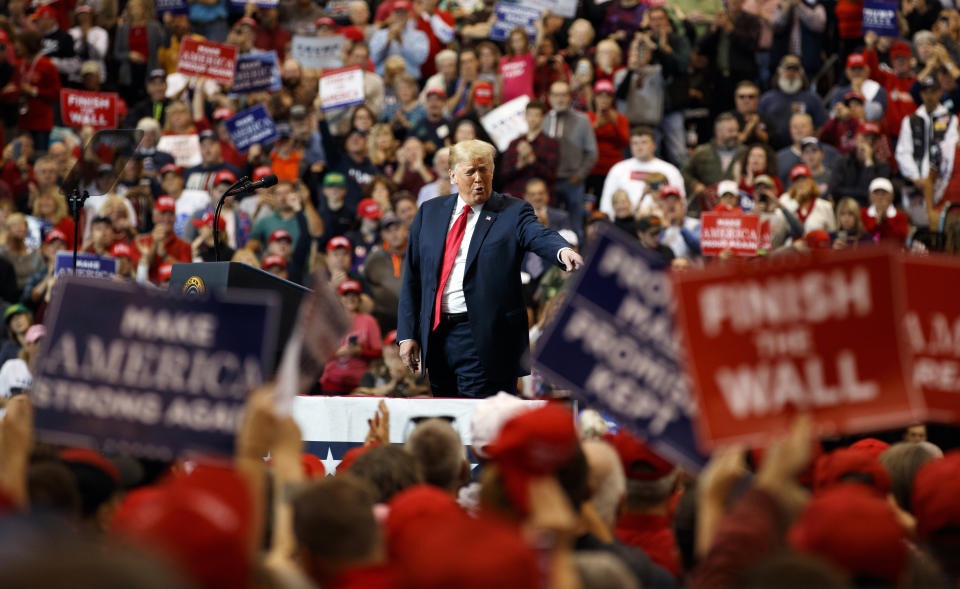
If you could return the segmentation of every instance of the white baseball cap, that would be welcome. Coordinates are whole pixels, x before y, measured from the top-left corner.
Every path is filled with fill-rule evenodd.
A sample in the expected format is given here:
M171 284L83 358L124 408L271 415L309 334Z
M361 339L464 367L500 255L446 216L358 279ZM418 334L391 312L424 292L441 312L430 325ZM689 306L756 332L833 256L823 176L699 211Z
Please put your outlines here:
M872 192L876 190L882 190L892 194L894 193L894 188L891 181L886 178L879 177L872 180L869 186L869 192Z
M735 196L739 196L739 189L737 183L731 180L724 180L719 182L717 188L717 195L721 197L724 195L729 193Z
M497 438L504 424L519 413L533 409L537 407L537 403L526 402L515 396L502 391L495 395L482 400L475 405L471 417L470 429L472 450L475 455L485 459L489 457L484 448L489 445Z

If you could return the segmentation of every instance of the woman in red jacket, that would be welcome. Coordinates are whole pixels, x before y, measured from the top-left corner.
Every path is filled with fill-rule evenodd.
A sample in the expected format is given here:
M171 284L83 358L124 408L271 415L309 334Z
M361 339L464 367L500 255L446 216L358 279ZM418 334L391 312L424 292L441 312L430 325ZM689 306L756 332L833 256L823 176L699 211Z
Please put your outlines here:
M601 194L605 176L613 165L624 159L624 150L629 144L630 136L629 123L625 115L616 111L614 100L615 91L613 83L605 78L597 81L594 87L594 108L592 112L586 113L592 124L596 138L598 150L598 159L586 181L586 188L588 192L597 196Z
M45 152L48 145L50 132L54 124L54 106L59 98L61 85L59 72L51 60L40 53L42 46L42 36L34 31L28 31L21 34L16 41L16 51L22 60L13 80L14 86L18 89L17 104L19 111L18 128L30 132L34 140L35 147L39 150Z

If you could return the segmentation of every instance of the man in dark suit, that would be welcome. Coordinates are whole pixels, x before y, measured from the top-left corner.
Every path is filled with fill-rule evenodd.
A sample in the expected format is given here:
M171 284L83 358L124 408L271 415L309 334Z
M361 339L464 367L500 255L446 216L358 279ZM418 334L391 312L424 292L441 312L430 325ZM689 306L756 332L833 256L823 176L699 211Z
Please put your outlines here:
M584 261L558 234L539 223L531 206L522 200L492 192L495 148L486 142L473 140L457 143L450 151L450 178L459 193L428 200L418 212L411 227L398 312L398 337L401 360L413 372L423 363L436 396L484 397L502 390L514 392L517 378L528 373L522 362L529 346L527 320L521 291L520 268L525 253L530 250L571 270L579 268Z

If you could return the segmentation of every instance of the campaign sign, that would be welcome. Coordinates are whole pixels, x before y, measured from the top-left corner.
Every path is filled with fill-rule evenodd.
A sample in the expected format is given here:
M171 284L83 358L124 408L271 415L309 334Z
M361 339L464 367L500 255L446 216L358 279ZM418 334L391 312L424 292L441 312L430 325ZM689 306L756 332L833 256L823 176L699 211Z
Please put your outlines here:
M819 434L851 434L908 424L922 414L922 399L909 387L910 356L902 340L900 275L892 251L880 246L873 248L773 258L748 264L727 264L704 270L674 274L679 324L685 340L688 367L699 404L699 438L709 448L733 442L762 444L786 431L793 414L809 411Z
M321 77L319 83L319 92L321 99L321 108L325 111L362 104L364 100L364 82L363 71L360 65L326 71Z
M342 55L345 42L345 37L341 35L322 37L296 35L292 38L291 47L291 56L300 63L302 67L309 69L328 69L339 68L343 66Z
M167 13L178 14L187 14L189 10L187 0L156 0L156 12L158 17L162 19L163 15Z
M88 125L96 129L114 129L118 126L119 97L117 93L101 92L92 92L61 88L60 93L60 104L63 122L65 126L73 128L81 128Z
M907 341L913 356L912 383L923 393L929 420L947 423L960 423L960 309L956 302L956 288L945 288L946 284L960 285L960 262L954 258L937 255L923 256L905 255L901 257L906 291L906 311L903 319Z
M525 116L525 110L530 99L527 95L522 95L505 103L482 116L480 120L481 124L499 151L506 151L512 141L528 131L528 127Z
M243 55L238 58L231 92L233 94L247 94L255 92L272 91L278 90L282 87L276 51L263 52L265 53Z
M279 0L256 0L256 4L258 8L265 9L277 8L279 4ZM231 5L236 12L242 12L248 2L244 0L231 0Z
M115 275L117 271L117 259L109 257L102 257L95 254L78 252L77 257L76 276L98 278L109 278ZM58 277L64 274L73 275L73 251L61 251L56 253L54 271L54 275Z
M124 283L68 277L56 292L48 316L47 332L31 396L34 404L37 434L43 439L56 443L93 447L102 451L171 460L188 450L214 451L231 454L247 394L261 383L273 351L277 305L275 293L259 292L255 294L211 293L208 298L186 297Z
M753 256L757 254L761 236L759 216L748 214L706 212L701 215L701 250L703 254L708 256L717 255L726 250L731 250L735 255L744 256Z
M575 18L578 6L577 0L524 0L524 5L535 7L543 11L548 11L552 14L572 19ZM660 0L662 5L664 0Z
M157 145L158 151L169 153L173 156L176 165L182 168L188 168L196 166L202 163L202 157L200 151L199 136L195 134L186 134L182 135L165 135L160 138Z
M506 41L510 31L519 26L524 28L533 40L536 36L536 29L535 24L541 15L541 11L538 7L502 2L498 2L493 6L496 19L491 28L490 39L496 41L502 42Z
M673 298L671 282L663 261L640 248L635 240L619 234L619 230L605 228L588 253L586 266L575 276L557 316L535 346L533 364L550 382L568 389L589 407L597 407L639 434L664 457L693 472L699 470L707 460L698 452L691 415L695 412L670 313Z
M182 41L179 54L177 71L187 76L199 76L208 78L216 82L229 85L233 83L236 66L238 51L236 46L185 37Z
M875 32L878 36L895 37L899 37L899 27L897 15L897 3L884 0L865 0L863 5L862 22L862 31L864 34L870 31Z
M254 144L260 144L269 143L277 139L277 132L273 120L262 103L236 114L225 122L230 137L239 152L244 153Z

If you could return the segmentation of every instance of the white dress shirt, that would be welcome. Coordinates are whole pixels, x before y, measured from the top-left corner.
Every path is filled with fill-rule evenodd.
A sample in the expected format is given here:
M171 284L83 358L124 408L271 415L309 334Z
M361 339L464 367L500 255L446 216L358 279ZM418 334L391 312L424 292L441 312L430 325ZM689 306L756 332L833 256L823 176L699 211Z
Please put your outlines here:
M483 204L478 204L470 207L471 211L467 218L464 234L451 271L445 285L441 300L441 312L453 314L467 312L467 307L463 290L463 281L465 273L467 255L470 243L478 221ZM449 221L446 236L452 229L454 224L461 214L466 204L462 197L458 196L457 203Z

